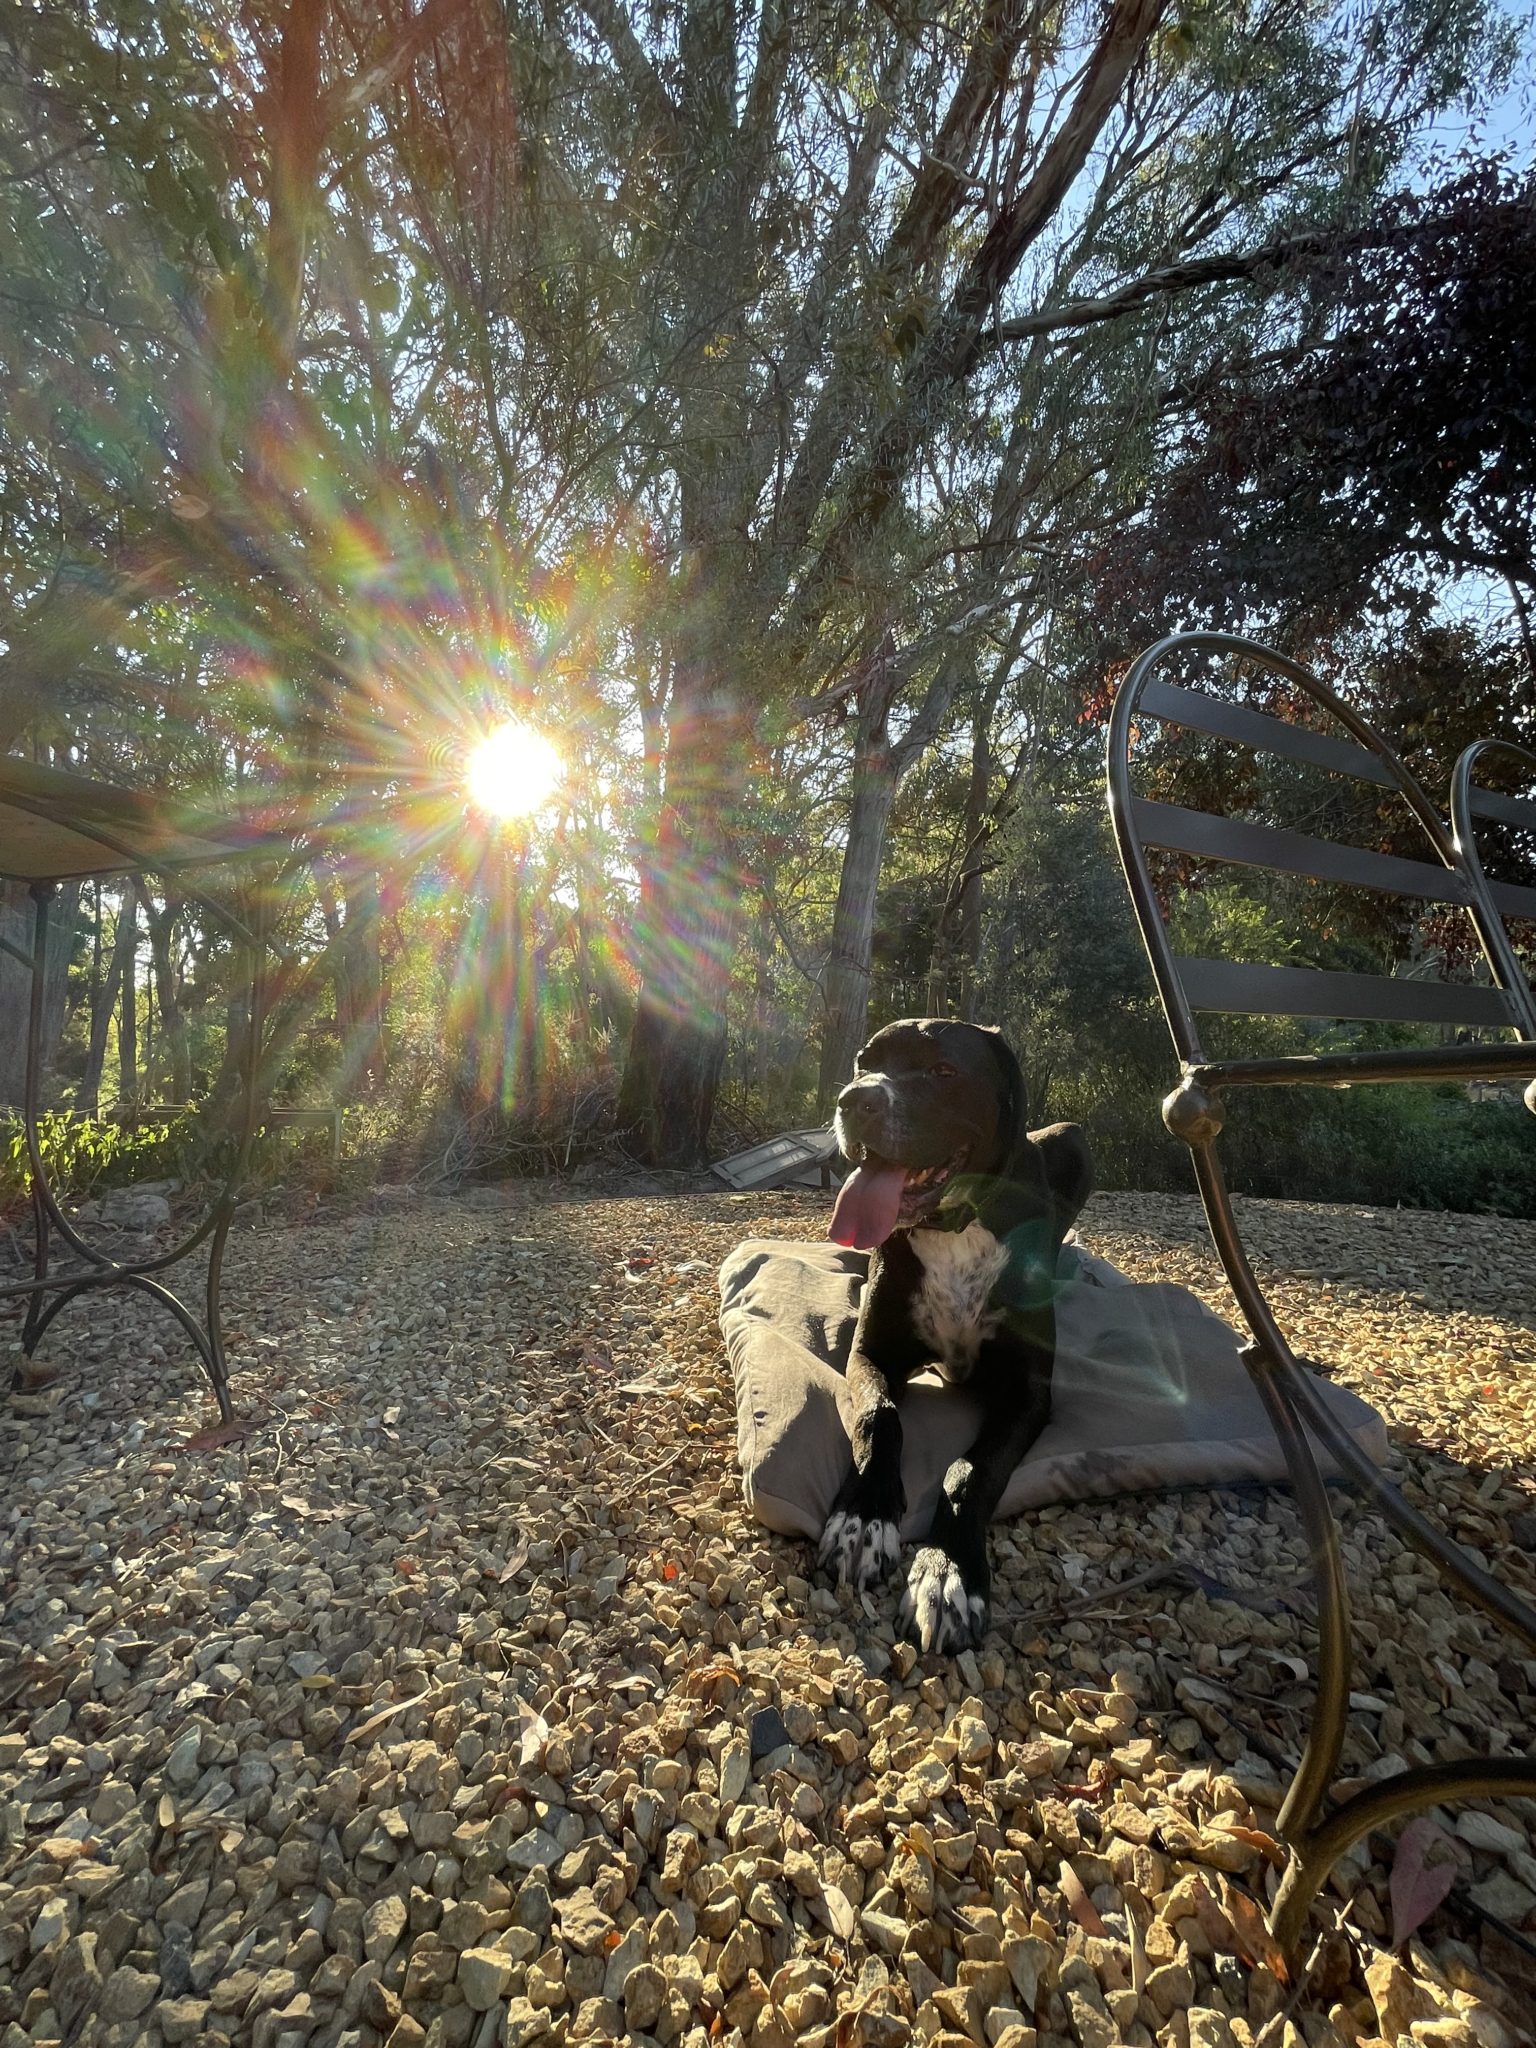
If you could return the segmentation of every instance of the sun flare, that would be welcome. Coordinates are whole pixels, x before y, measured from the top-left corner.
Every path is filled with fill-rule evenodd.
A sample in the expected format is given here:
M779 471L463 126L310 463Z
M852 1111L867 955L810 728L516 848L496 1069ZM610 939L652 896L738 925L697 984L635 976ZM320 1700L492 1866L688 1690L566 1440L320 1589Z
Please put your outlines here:
M559 754L550 740L517 720L498 726L473 748L467 762L467 787L475 807L496 818L509 818L530 815L547 802L559 782L564 767Z

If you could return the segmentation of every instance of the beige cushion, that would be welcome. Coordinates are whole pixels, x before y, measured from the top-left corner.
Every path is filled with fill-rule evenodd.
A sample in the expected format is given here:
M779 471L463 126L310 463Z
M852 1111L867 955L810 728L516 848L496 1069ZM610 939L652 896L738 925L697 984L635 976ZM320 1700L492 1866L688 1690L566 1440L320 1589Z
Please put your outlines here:
M1285 1481L1284 1457L1239 1354L1237 1335L1184 1287L1138 1283L1069 1242L1063 1249L1051 1420L1013 1475L997 1511L1002 1517L1051 1503L1178 1486ZM830 1244L761 1240L739 1245L721 1268L722 1327L735 1382L739 1457L747 1503L759 1520L783 1534L817 1537L848 1469L849 1438L840 1409L846 1363L868 1256ZM977 1404L925 1372L902 1395L904 1426L903 1474L909 1506L902 1537L913 1541L928 1531L943 1473L971 1444L980 1420ZM1386 1430L1377 1412L1348 1389L1320 1380L1323 1396L1362 1448L1379 1464L1387 1452Z

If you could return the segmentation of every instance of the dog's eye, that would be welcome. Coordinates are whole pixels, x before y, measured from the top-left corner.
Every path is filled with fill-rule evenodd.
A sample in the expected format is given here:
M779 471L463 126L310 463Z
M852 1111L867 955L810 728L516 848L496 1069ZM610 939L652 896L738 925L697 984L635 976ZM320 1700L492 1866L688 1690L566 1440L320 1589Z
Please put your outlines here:
M938 1078L952 1078L957 1074L958 1070L954 1065L946 1062L937 1062L929 1070L931 1075Z

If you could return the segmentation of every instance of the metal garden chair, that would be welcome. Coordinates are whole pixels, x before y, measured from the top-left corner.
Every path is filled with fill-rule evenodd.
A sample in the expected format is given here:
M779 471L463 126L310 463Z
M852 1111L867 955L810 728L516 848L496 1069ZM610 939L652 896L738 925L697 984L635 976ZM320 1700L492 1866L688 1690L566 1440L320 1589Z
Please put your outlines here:
M1473 827L1493 820L1536 836L1536 803L1477 788L1472 773L1491 755L1491 742L1466 750L1453 778L1454 835L1416 780L1368 723L1305 667L1253 642L1220 633L1178 633L1137 659L1117 691L1108 737L1109 802L1125 876L1183 1072L1162 1107L1166 1126L1188 1145L1216 1250L1252 1335L1242 1354L1282 1444L1311 1555L1318 1600L1318 1686L1309 1734L1277 1821L1291 1856L1272 1909L1272 1932L1288 1953L1298 1950L1311 1906L1339 1857L1370 1831L1400 1816L1463 1797L1536 1796L1536 1759L1496 1757L1412 1767L1331 1803L1349 1708L1352 1625L1337 1525L1319 1469L1316 1446L1367 1493L1392 1526L1466 1596L1536 1646L1536 1613L1405 1500L1333 1420L1277 1322L1244 1248L1217 1152L1231 1090L1514 1077L1528 1081L1525 1103L1536 1113L1536 1006L1503 917L1536 918L1536 888L1486 879ZM1465 919L1488 973L1486 986L1178 955L1147 849L1162 849L1177 862L1228 864L1416 900ZM1257 755L1277 757L1280 783L1320 770L1396 795L1424 832L1427 857L1417 860L1135 794L1131 769L1151 735L1176 728L1195 734L1194 750L1235 746L1258 778ZM1313 1019L1352 1019L1512 1032L1512 1040L1209 1058L1196 1018L1205 1013ZM1243 697L1256 681L1308 724L1208 687L1213 657L1231 657Z

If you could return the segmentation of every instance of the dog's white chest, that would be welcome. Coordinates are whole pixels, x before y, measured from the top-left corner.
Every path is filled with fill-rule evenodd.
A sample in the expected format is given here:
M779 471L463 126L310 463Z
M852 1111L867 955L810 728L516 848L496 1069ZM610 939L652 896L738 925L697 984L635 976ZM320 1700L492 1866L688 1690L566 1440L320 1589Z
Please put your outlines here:
M979 1222L973 1222L963 1231L916 1230L910 1241L924 1273L912 1307L914 1328L925 1343L932 1344L940 1376L952 1384L964 1380L973 1368L981 1341L995 1332L1003 1320L1001 1311L987 1307L990 1293L1008 1263L1008 1249Z

